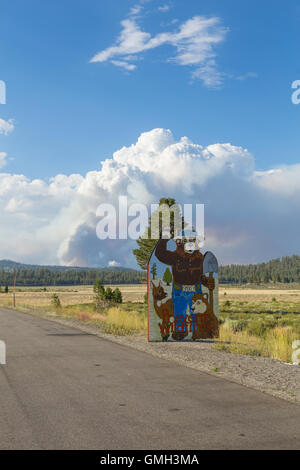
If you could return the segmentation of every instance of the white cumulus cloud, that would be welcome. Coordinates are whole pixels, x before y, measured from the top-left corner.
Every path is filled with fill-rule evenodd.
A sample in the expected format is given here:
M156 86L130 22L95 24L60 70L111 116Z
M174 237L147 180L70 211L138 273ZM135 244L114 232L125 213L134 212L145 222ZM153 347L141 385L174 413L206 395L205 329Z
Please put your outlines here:
M0 213L1 221L0 244L0 258L9 258L32 263L62 264L87 266L108 265L136 266L132 251L136 244L133 240L99 240L96 236L96 226L99 220L96 216L97 207L102 203L111 203L118 208L118 196L127 195L129 204L138 202L149 205L157 202L162 197L174 197L180 203L205 203L206 250L214 250L222 263L239 262L254 262L299 252L300 165L284 166L263 172L255 171L254 157L246 148L228 143L216 143L205 147L185 137L176 140L171 131L166 129L154 129L140 135L136 142L115 152L112 157L103 161L100 168L89 172L85 175L57 175L50 180L30 179L23 175L0 173Z

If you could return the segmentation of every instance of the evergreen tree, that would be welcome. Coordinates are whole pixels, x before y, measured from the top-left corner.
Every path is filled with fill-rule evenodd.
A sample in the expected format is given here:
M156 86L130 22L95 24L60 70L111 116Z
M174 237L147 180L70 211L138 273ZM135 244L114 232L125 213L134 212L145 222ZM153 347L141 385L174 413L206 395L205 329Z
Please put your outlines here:
M172 276L171 272L169 268L168 267L165 271L163 278L163 281L169 286L172 281Z
M155 280L157 272L157 266L155 262L152 267L150 272L152 275L153 280Z
M96 280L93 287L94 293L102 300L104 296L105 292L105 288L104 288L100 279L96 279Z
M111 288L109 287L106 289L105 290L104 296L105 300L111 301L112 299L113 301L113 292Z
M113 291L113 301L120 304L123 302L122 295L121 291L117 288Z

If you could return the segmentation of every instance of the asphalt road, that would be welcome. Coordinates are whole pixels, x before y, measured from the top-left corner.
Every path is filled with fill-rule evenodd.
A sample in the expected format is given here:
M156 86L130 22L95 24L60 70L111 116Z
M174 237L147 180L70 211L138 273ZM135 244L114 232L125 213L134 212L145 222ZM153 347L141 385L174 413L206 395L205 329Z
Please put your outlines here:
M0 314L0 339L7 342L7 365L0 367L0 449L146 449L300 449L300 407L216 377L189 369L63 325L21 313L1 309Z

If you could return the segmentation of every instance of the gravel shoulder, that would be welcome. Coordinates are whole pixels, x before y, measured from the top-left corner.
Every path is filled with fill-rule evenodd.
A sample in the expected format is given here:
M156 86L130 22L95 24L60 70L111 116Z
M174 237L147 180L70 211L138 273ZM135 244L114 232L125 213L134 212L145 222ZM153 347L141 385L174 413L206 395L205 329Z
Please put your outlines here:
M24 313L41 317L55 322L74 327L89 333L147 353L212 375L221 377L234 382L300 405L300 367L287 364L268 358L239 355L213 349L213 341L206 340L193 342L148 343L145 336L118 336L103 333L99 327L91 324L74 319L61 318L47 312L30 309L21 309Z

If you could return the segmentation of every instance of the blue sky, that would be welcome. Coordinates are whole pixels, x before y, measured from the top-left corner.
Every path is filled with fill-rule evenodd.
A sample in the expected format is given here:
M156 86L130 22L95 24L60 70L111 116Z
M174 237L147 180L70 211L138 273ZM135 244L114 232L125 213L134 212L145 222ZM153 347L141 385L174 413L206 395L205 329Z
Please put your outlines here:
M112 262L127 265L135 264L126 250L107 256L103 254L106 250L95 238L95 209L103 199L113 201L118 194L135 193L144 201L156 200L163 195L206 203L212 247L219 247L219 255L224 262L253 262L295 252L297 248L295 213L300 207L299 187L300 107L291 103L291 83L300 78L299 44L300 40L300 5L298 0L225 0L75 0L16 0L0 2L0 77L7 85L7 103L0 105L0 214L3 221L0 256L30 262L95 265ZM188 157L192 161L185 165L189 172L200 171L199 179L191 189L180 183L174 171ZM281 229L283 220L289 231L281 241L271 234ZM165 159L168 182L160 180L161 159ZM18 250L10 238L16 231L19 237ZM204 161L201 171L195 161L194 154ZM212 201L222 201L222 209L216 211ZM204 165L208 153L213 160L210 167ZM225 207L224 194L231 194ZM250 201L254 201L260 209L252 208ZM181 143L184 135L191 140ZM241 215L245 211L249 211L248 218ZM224 235L216 238L217 230ZM252 228L259 226L259 233Z
M53 176L58 173L83 173L98 166L100 161L122 146L132 144L141 133L156 127L170 128L176 136L187 135L205 145L217 142L230 142L247 148L255 155L257 169L268 169L275 164L296 162L298 158L300 138L299 128L300 108L291 104L291 84L300 74L298 47L300 36L300 6L298 1L250 1L228 0L192 1L152 1L145 4L138 24L153 35L159 32L176 30L176 25L165 26L176 18L179 24L196 15L217 16L229 30L223 42L216 47L216 60L220 71L228 75L219 89L209 89L199 80L191 80L190 66L179 66L164 59L173 55L173 48L168 45L144 52L139 58L136 70L127 73L109 63L88 63L97 52L113 44L121 30L120 22L126 18L135 3L127 0L62 0L58 1L16 0L1 3L0 32L1 79L7 83L7 106L0 106L1 118L15 120L15 132L7 137L0 137L1 149L14 158L6 169L13 172L23 173L32 178ZM165 4L171 7L163 13L157 9Z

